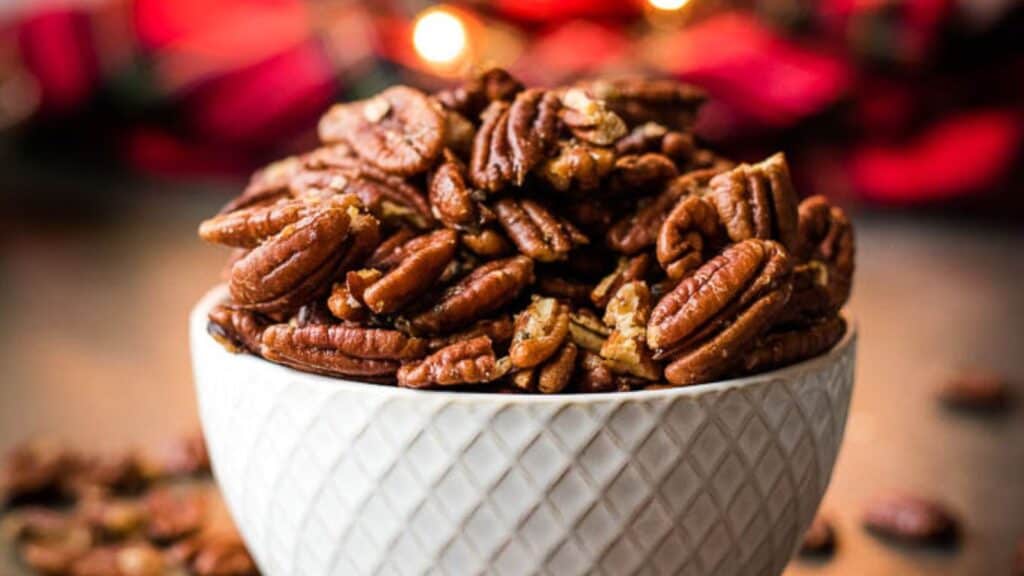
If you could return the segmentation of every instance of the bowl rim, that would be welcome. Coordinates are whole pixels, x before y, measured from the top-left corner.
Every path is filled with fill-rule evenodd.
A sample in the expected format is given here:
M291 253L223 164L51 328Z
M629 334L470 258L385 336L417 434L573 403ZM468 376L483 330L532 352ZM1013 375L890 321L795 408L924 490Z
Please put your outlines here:
M848 328L843 338L826 353L779 369L752 375L706 383L650 390L561 394L503 394L488 392L466 392L455 390L413 389L390 385L364 382L306 372L272 362L250 354L230 352L208 335L206 328L208 311L228 296L227 284L220 284L208 291L194 306L190 315L189 330L193 363L196 359L196 346L212 346L227 358L282 377L301 378L309 384L362 393L413 398L471 401L487 401L505 404L512 403L530 403L579 404L631 400L652 400L691 396L766 383L774 380L792 378L795 374L816 369L835 362L856 344L858 336L857 323L846 314Z

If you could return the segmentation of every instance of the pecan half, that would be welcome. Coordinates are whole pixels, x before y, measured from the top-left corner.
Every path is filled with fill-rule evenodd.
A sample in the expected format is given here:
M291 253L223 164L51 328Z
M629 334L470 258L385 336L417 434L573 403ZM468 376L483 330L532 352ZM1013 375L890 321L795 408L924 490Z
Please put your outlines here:
M742 164L731 170L715 176L711 181L707 198L715 207L724 228L733 242L754 238L779 241L788 251L795 252L798 242L797 198L791 182L788 166L784 154L778 153L759 163L752 165Z
M669 277L673 279L680 279L703 263L718 243L719 227L718 217L714 206L700 196L687 196L679 200L662 225L658 235L656 251L658 261Z
M514 179L514 171L511 148L508 137L509 103L496 100L490 104L481 116L482 123L475 136L470 165L470 176L474 186L490 192L495 192L503 188L506 184Z
M575 368L578 349L572 342L565 342L556 353L541 366L537 374L536 387L538 391L544 394L552 394L561 392L566 388L572 378Z
M594 312L585 308L574 311L570 315L569 335L573 343L585 350L598 354L602 348L610 332L608 328Z
M475 233L471 232L466 232L461 235L461 243L472 253L483 258L497 258L509 255L514 252L514 248L508 239L499 231L487 228Z
M460 86L440 92L435 96L445 107L456 111L469 118L476 118L492 101L506 101L511 102L524 87L521 82L506 71L499 68L490 68L465 81Z
M411 319L411 325L414 329L431 333L445 332L461 328L497 310L515 298L526 285L533 283L533 261L524 256L516 256L511 258L493 261L481 266L446 291L441 300L425 311Z
M834 346L842 337L846 330L846 322L841 316L834 316L809 326L782 331L773 331L757 339L751 348L743 354L742 367L746 373L755 373L784 366L819 355Z
M582 349L579 353L579 367L577 381L577 388L579 392L584 393L607 392L616 390L617 380L604 358L590 350Z
M611 173L615 163L615 155L610 149L598 147L573 141L560 143L557 153L544 161L538 168L537 173L556 190L564 192L576 189L583 192L598 189L607 175Z
M660 300L652 312L647 333L648 343L658 357L676 356L666 370L666 377L671 383L679 385L701 382L723 374L735 364L744 348L774 320L789 298L791 265L790 258L784 248L772 241L748 240L729 247L720 255L707 262Z
M351 205L347 211L331 201L320 206L310 215L287 227L232 265L229 288L234 302L241 308L270 313L294 309L327 290L334 275L349 262L362 259L377 242L378 232L376 220L359 212Z
M520 252L541 262L552 262L558 260L564 260L575 246L588 243L588 239L571 223L554 215L542 205L531 199L503 198L493 205L498 220Z
M281 324L268 327L264 332L261 353L265 358L303 370L333 375L378 378L392 375L398 370L400 360L421 356L426 350L426 342L421 339L410 337L399 331L342 325L297 327Z
M579 140L599 146L609 146L626 134L627 130L625 123L620 117L605 106L604 102L591 98L584 90L577 88L572 88L565 91L561 97L563 107L560 114L562 121Z
M262 337L262 332L268 323L268 321L252 311L240 309L224 305L218 305L211 310L208 316L207 332L227 350L235 353L245 351L258 354Z
M195 489L185 489L181 487L159 487L148 492L144 500L144 504L147 512L146 535L152 541L164 544L186 537L197 532L204 526L209 508L209 504L205 493Z
M613 193L635 195L644 193L648 190L658 191L667 182L678 176L678 170L674 162L666 156L659 153L646 153L638 155L627 155L618 157L615 161L611 175L611 182L610 187Z
M493 381L504 375L508 369L506 364L498 361L494 353L491 340L486 336L480 336L475 338L453 343L417 362L403 365L397 375L398 386L410 388L424 388L432 386L446 386L487 382Z
M457 235L453 230L442 229L427 235L412 239L398 250L405 255L396 266L363 290L361 296L362 302L372 311L377 314L388 314L399 311L417 297L425 293L439 278L454 258L457 245Z
M525 309L517 315L515 322L515 331L509 351L510 360L514 366L521 368L534 367L548 359L557 351L568 334L569 324L569 307L553 298L537 298Z
M218 214L226 214L244 208L271 203L288 196L290 181L303 165L303 158L292 156L272 163L255 172L243 192L224 206Z
M536 291L542 295L568 301L575 304L582 305L590 304L590 295L594 287L590 284L565 278L548 273L538 274L536 286Z
M442 224L451 228L474 230L487 220L488 212L480 203L483 198L482 193L470 187L465 168L461 161L449 151L445 150L442 163L431 176L429 184L429 197L432 213Z
M487 191L498 191L510 182L520 186L530 171L541 161L558 137L558 111L561 105L555 92L531 89L519 93L511 105L498 101L492 102L482 116L483 122L475 137L470 168L470 174L475 185Z
M257 205L218 215L201 223L198 232L200 237L205 241L222 245L243 248L254 248L268 238L276 234L286 227L296 222L316 208L316 203L303 200L287 200L265 205Z
M646 330L651 308L651 295L646 283L639 281L632 281L622 285L610 300L605 311L604 323L612 327L612 331L602 346L600 353L614 371L628 373L644 379L655 380L660 379L661 371L654 362L646 340Z
M620 257L615 270L610 274L602 279L590 294L591 301L599 308L604 309L620 287L629 282L642 279L648 274L652 266L653 260L649 254L644 253L631 257Z
M444 133L444 120L440 112L426 95L415 89L404 86L394 86L367 100L333 106L320 121L319 130L320 138L325 142L346 142L363 159L385 171L401 175L409 175L424 172L441 152Z
M791 321L830 315L839 311L849 298L852 286L855 247L852 226L842 209L830 205L823 196L814 196L804 200L799 206L799 245L796 253L804 263L797 266L794 283L794 302L786 318Z
M496 318L479 320L467 328L455 333L430 339L428 346L431 350L437 350L453 343L468 340L482 336L487 336L498 348L506 348L513 338L515 331L514 323L511 317L507 315L502 315Z
M584 85L587 91L596 98L602 100L631 126L642 124L648 122L655 122L677 130L690 131L695 120L698 108L705 100L704 92L692 86L678 83L670 80L635 78L619 78L621 79L592 81Z
M299 198L325 198L341 193L351 194L359 199L367 210L379 219L400 225L409 224L421 229L430 227L433 219L428 201L420 191L400 177L385 172L361 162L348 167L331 167L315 170L305 170L298 173L291 183L292 194Z

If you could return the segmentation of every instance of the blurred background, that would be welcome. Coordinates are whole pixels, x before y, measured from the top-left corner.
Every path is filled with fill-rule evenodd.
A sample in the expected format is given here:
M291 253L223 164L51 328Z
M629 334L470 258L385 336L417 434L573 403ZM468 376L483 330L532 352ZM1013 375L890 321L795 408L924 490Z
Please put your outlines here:
M1008 574L1015 542L1024 532L1024 419L1020 408L1001 418L967 418L939 409L933 393L952 373L976 367L1003 375L1022 397L1024 321L1024 4L1017 0L484 0L439 4L417 0L90 0L55 2L6 0L0 6L0 451L29 436L47 433L99 448L151 442L196 425L185 325L189 306L218 279L226 254L195 239L195 226L240 189L250 171L273 158L313 147L317 117L334 101L364 97L400 81L433 90L482 65L504 65L528 84L550 85L596 74L638 72L669 76L702 85L712 97L699 119L699 135L733 157L753 160L779 149L787 152L800 194L825 193L848 208L858 225L859 273L852 306L862 334L859 380L844 450L825 507L840 528L840 553L823 565L794 565L793 574ZM968 537L956 555L898 554L859 532L859 504L879 491L909 491L945 501L964 518Z

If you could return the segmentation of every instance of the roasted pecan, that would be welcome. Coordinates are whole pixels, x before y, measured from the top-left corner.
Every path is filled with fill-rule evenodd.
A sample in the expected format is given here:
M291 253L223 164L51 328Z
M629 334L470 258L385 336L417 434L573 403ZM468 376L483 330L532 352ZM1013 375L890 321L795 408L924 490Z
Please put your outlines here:
M940 390L940 398L947 407L955 409L991 412L999 412L1009 407L1011 400L1010 384L1005 376L986 370L972 369L958 374L948 379Z
M806 531L803 538L800 549L800 554L804 556L826 556L832 554L836 546L836 542L835 531L830 521L821 515L816 515L810 526Z
M515 177L511 149L508 135L510 103L495 101L490 104L482 115L482 123L475 136L470 165L470 176L475 186L494 193L502 188Z
M99 535L106 539L118 539L130 537L139 531L146 519L146 509L138 502L134 500L91 495L80 500L76 507L76 514Z
M790 277L791 261L785 249L773 241L748 240L732 246L702 266L659 301L652 313L647 332L648 342L658 357L676 356L666 370L666 377L671 383L679 385L696 383L709 380L726 372L737 362L743 349L775 319L788 299L791 291Z
M431 350L436 350L457 342L468 340L482 336L487 336L491 340L492 344L500 348L506 348L513 338L515 331L513 320L507 315L502 315L496 318L479 320L467 328L449 335L430 339L428 346Z
M605 324L612 327L612 331L602 346L600 355L608 361L610 367L617 372L631 374L638 377L650 380L660 379L661 371L654 362L646 341L646 330L652 304L650 292L644 281L632 281L622 285L614 294L607 306L604 318Z
M717 213L713 205L701 197L692 195L681 198L663 223L658 234L656 252L659 263L670 278L680 279L703 263L719 243L720 230Z
M349 167L330 167L322 169L300 171L291 183L292 194L299 198L328 198L342 193L351 194L358 198L366 209L380 219L400 225L409 224L421 229L429 227L433 221L429 203L420 191L400 177L385 173L381 169L359 162Z
M147 514L146 535L151 541L164 544L181 539L199 531L206 521L209 505L206 492L193 488L167 486L153 489L147 493L144 503Z
M543 90L531 89L519 93L511 105L498 101L492 102L483 115L483 122L475 137L470 169L472 180L477 187L490 191L498 191L510 182L520 186L530 171L540 162L555 143L558 135L558 112L560 104L557 94Z
M511 243L502 233L490 228L486 228L478 232L466 232L461 235L461 243L472 253L483 258L497 258L509 255L514 252L514 248Z
M72 563L69 573L70 576L162 576L165 572L165 562L159 550L149 544L141 543L101 546L90 550Z
M492 101L512 101L517 93L523 90L523 85L506 71L499 68L490 68L474 76L455 88L440 92L435 96L446 108L457 111L468 118L476 118Z
M472 152L473 140L475 136L476 126L468 119L460 113L454 110L446 109L443 114L444 116L444 147L452 151L462 158L469 158Z
M652 266L653 260L649 254L644 253L631 257L620 257L615 270L610 274L602 279L600 283L595 287L590 296L592 302L599 308L604 309L620 287L629 282L642 279L647 275Z
M494 353L491 340L486 336L480 336L475 338L453 343L417 362L403 365L397 375L398 386L412 388L424 388L432 386L445 386L491 382L503 376L508 370L507 362L499 362Z
M829 349L841 339L846 330L846 322L841 316L834 316L808 326L779 331L773 331L757 339L751 348L743 353L742 367L746 373L755 373L787 365L819 355Z
M557 153L544 161L537 170L538 174L556 190L564 192L571 190L577 190L583 192L598 189L605 177L611 173L615 163L615 154L609 149L571 141L560 143Z
M494 206L498 220L520 252L541 262L551 262L564 259L575 246L588 243L587 237L568 221L556 216L536 201L528 199L501 198Z
M335 323L331 312L329 308L323 300L315 300L305 304L299 308L289 321L298 326L302 326L324 324L331 324Z
M815 299L824 309L802 308L805 314L824 314L837 312L849 298L854 270L854 259L855 245L852 225L841 208L831 206L824 196L814 196L804 200L799 207L798 245L796 253L814 272L808 290L820 292Z
M606 361L597 353L582 348L579 353L579 366L577 386L578 391L584 393L607 392L615 390L617 385L616 377L610 369Z
M791 252L796 250L799 238L798 231L797 198L792 186L788 166L783 154L778 153L759 163L752 165L742 164L731 170L715 176L711 181L707 198L715 207L726 233L733 242L754 238L776 240Z
M658 123L677 130L689 131L695 121L697 110L705 99L704 93L697 88L669 80L634 78L623 78L612 80L599 80L584 84L584 88L595 98L602 100L631 126L652 122Z
M244 208L271 203L288 196L290 181L303 165L303 158L292 156L272 163L255 172L251 178L243 193L228 203L220 210L219 214L226 214Z
M357 299L361 297L361 301L375 314L388 314L396 312L427 291L438 279L454 258L457 245L457 235L453 230L443 229L426 235L414 238L397 250L405 255L397 265L371 284L363 289L361 295L353 294Z
M635 254L656 244L658 232L670 212L681 198L687 195L698 194L712 177L719 172L713 170L698 170L683 175L671 181L657 197L643 200L635 212L615 223L607 232L606 243L612 249L625 254Z
M363 293L367 287L379 280L383 273L375 269L364 269L348 272L344 283L335 283L326 304L331 314L339 319L351 322L362 322L367 320L369 316L369 310L363 303Z
M429 189L429 198L433 215L443 224L451 228L475 230L487 220L488 212L480 203L484 195L470 186L464 164L449 151L445 149L443 161L430 178Z
M572 342L565 342L552 357L547 360L538 370L536 385L536 389L543 394L552 394L561 392L566 388L572 378L575 368L578 349Z
M525 309L517 315L515 322L515 331L509 351L510 360L515 367L528 368L539 365L553 355L560 347L568 334L569 324L569 307L553 298L537 298Z
M580 305L587 305L590 301L590 295L593 289L591 284L573 280L545 273L546 274L538 274L536 287L537 293Z
M442 114L426 95L415 89L404 86L394 86L367 100L334 106L321 119L319 127L320 138L325 142L346 142L363 159L385 171L401 175L409 175L424 172L441 152L444 136L444 120Z
M863 521L866 528L871 532L879 536L908 544L927 545L950 545L956 540L959 529L959 523L955 516L944 506L940 503L922 498L906 495L896 495L877 499L870 503L865 511Z
M560 98L563 106L560 112L561 120L579 140L599 146L610 146L627 133L627 129L625 123L620 117L605 106L604 102L591 98L584 90L577 88L572 88L565 91Z
M511 258L493 261L481 266L446 291L442 298L429 309L412 318L411 325L414 329L434 334L459 329L500 308L516 297L524 287L533 282L533 261L523 256L516 256Z
M5 503L16 503L54 496L63 477L78 465L78 458L63 446L43 439L18 445L7 456L0 474L0 507Z
M347 325L341 325L296 327L284 324L269 326L264 332L261 352L264 357L303 370L345 376L381 377L394 374L398 367L398 361L422 356L426 351L426 341L394 330L366 328Z
M198 235L205 241L229 246L251 249L317 209L319 202L302 200L284 200L272 204L252 206L216 216L201 223Z
M277 312L297 308L307 301L326 291L332 278L341 267L364 258L377 243L378 231L376 220L350 207L346 210L332 202L321 204L309 215L283 230L252 251L232 266L230 288L233 301L241 308L264 312Z
M669 132L665 126L652 122L648 122L635 127L615 143L616 153L621 156L626 155L660 151L662 147L662 140Z
M243 351L258 353L262 336L262 331L269 322L257 313L224 305L218 305L211 310L208 317L207 332L219 343L228 350L235 353Z
M602 348L611 331L594 312L585 308L574 311L570 315L569 335L572 341L582 349L598 354Z
M611 175L611 182L610 187L613 193L634 195L643 194L648 190L660 191L664 184L678 176L678 170L674 162L669 158L659 153L646 153L638 155L627 155L616 158Z

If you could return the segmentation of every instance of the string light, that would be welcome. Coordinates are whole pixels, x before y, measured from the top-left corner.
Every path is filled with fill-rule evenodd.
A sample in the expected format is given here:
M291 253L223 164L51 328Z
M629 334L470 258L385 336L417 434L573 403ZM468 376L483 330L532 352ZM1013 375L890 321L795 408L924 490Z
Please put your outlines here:
M666 11L675 11L684 7L690 0L648 0L648 3L655 9Z
M422 13L417 17L413 31L413 45L418 55L427 62L440 65L446 65L455 63L465 55L468 45L468 36L466 26L458 15L444 8L433 8Z

